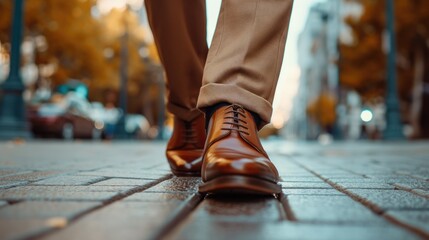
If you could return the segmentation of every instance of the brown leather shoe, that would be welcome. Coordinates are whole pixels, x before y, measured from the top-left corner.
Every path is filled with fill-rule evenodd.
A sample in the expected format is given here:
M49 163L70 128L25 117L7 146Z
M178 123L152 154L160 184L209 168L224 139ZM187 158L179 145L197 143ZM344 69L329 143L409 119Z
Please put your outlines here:
M277 170L269 159L260 142L257 133L257 128L251 114L242 107L238 105L223 106L215 111L210 120L208 128L208 133L205 151L203 156L202 177L203 183L199 186L199 191L203 193L215 193L219 192L228 193L276 194L281 192L281 186L277 184L279 177Z
M172 172L177 176L198 176L201 174L202 156L206 137L205 130L205 120L203 114L191 121L185 121L175 117L174 122L173 133L167 145L166 156Z

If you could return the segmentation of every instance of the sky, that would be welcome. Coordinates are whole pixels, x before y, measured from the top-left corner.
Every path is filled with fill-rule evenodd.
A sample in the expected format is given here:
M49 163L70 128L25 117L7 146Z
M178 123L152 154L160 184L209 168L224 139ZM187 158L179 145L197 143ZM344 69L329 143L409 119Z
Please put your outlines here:
M322 0L295 0L293 8L289 30L284 57L273 106L273 114L272 121L275 126L281 127L283 124L289 117L293 102L293 98L297 91L299 84L300 69L298 63L298 53L297 49L298 37L304 26L307 18L310 7L314 4ZM217 17L220 9L221 0L207 0L207 16L208 24L207 28L209 45L216 26Z

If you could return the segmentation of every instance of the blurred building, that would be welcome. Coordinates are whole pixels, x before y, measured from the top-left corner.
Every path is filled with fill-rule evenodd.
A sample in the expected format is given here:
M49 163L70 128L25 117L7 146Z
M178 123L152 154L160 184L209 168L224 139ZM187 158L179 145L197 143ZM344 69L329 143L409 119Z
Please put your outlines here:
M9 70L9 54L7 50L5 49L4 44L2 45L1 41L0 43L0 84L4 81L6 80L7 74Z
M319 135L328 131L332 134L340 136L341 122L345 123L349 120L341 119L347 117L346 109L341 106L341 102L346 102L348 97L342 97L339 95L348 95L341 92L338 86L339 80L339 72L337 63L340 57L338 47L338 41L348 42L353 41L350 32L343 20L345 16L354 15L359 16L362 11L360 6L349 1L337 0L331 0L315 4L309 11L307 20L303 30L299 37L298 46L299 55L298 60L301 69L300 84L294 103L290 119L287 125L287 137L299 139L317 139ZM320 98L323 95L328 95L334 98L340 103L337 112L337 118L335 126L331 129L323 128L318 122L313 120L309 117L308 110L309 106Z

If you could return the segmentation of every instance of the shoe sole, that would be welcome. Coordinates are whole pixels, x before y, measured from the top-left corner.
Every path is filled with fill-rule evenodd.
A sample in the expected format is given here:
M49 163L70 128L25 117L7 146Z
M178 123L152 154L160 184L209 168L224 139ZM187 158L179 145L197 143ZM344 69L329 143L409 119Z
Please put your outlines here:
M282 192L282 188L279 184L265 180L257 178L245 176L226 176L222 177L219 177L204 183L199 186L199 193L211 193L234 194L256 194L258 195L277 194Z
M171 170L172 172L175 176L180 177L196 177L201 176L201 172L197 171L196 172L190 171L180 171L172 169Z

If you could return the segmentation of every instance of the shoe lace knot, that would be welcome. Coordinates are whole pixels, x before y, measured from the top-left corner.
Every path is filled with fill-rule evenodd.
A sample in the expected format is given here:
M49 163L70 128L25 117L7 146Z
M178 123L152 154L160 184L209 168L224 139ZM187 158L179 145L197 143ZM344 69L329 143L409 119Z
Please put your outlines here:
M224 109L225 111L224 120L223 125L224 123L224 127L220 128L223 130L236 131L244 134L249 135L246 118L247 118L244 108L242 106L235 104L232 105Z

